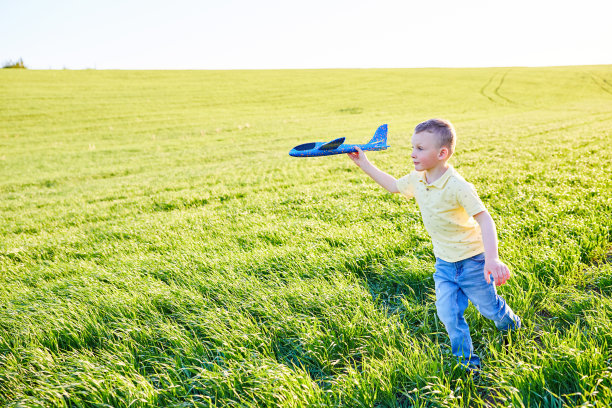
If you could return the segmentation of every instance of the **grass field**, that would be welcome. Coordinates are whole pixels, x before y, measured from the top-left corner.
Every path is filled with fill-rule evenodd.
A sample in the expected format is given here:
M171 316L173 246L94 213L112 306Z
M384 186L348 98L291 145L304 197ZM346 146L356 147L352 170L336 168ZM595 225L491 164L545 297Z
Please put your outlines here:
M236 71L0 71L0 403L10 407L299 406L384 407L431 406L611 406L612 397L612 66L543 68ZM415 124L432 117L444 117L454 122L460 139L452 163L475 186L497 225L501 256L515 274L499 291L523 320L524 328L504 337L470 305L467 314L475 346L484 361L482 376L474 379L455 367L447 336L435 313L432 248L415 203L383 191L344 156L309 159L290 158L288 151L296 144L345 136L349 143L366 143L380 124L389 123L389 150L367 154L376 165L398 178L411 170L410 137Z

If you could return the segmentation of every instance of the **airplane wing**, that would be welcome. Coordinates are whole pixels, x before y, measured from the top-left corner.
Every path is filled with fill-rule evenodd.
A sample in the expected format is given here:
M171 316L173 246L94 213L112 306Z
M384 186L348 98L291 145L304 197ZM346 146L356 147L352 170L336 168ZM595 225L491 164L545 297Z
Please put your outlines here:
M336 139L322 145L317 149L321 150L332 150L336 149L341 145L344 143L345 137L341 137L341 138Z

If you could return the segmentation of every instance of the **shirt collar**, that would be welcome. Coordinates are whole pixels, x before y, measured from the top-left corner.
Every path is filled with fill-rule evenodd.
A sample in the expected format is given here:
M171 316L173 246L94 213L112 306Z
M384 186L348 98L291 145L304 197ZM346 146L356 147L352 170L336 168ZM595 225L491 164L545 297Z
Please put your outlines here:
M421 172L419 173L420 181L423 182L426 187L430 187L443 188L450 178L455 172L454 168L450 165L449 166L447 170L446 170L444 174L433 183L428 185L425 179L425 172Z

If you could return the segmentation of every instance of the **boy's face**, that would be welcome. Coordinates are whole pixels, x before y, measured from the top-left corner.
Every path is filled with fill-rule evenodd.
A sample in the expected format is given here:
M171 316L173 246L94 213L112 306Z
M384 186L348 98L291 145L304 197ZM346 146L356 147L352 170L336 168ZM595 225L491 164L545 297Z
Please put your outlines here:
M437 136L432 133L426 132L422 132L416 133L412 136L412 152L411 157L415 166L415 170L420 171L426 171L432 169L437 166L444 163L444 161L447 157L446 153L448 149L439 146Z

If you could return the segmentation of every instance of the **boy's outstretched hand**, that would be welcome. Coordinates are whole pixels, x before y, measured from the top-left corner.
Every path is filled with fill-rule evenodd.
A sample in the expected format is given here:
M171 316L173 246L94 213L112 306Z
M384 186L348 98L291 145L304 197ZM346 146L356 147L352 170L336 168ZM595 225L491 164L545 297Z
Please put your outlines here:
M357 151L358 152L347 153L347 154L360 168L367 163L368 163L368 160L365 154L361 149L361 148L357 146L355 147Z
M493 278L496 286L500 286L504 284L511 276L509 269L506 265L497 258L490 261L485 259L484 273L485 279L489 285L491 281L491 275Z

